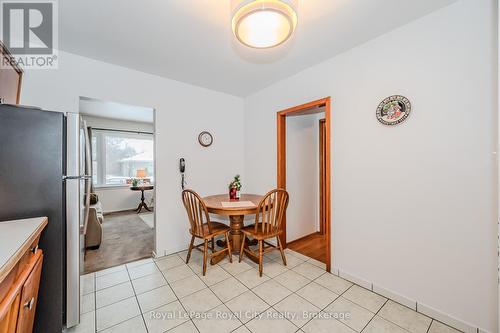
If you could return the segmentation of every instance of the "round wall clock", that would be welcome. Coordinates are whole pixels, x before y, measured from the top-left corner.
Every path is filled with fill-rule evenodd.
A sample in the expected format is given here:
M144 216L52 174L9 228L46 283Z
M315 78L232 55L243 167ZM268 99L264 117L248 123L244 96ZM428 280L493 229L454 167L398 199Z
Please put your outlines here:
M198 139L199 143L204 147L206 147L210 146L213 142L213 138L212 134L206 131L204 131L199 134Z
M400 95L393 95L383 100L379 105L376 112L376 116L379 122L385 125L393 126L401 123L407 119L411 111L411 104L409 100L405 97Z

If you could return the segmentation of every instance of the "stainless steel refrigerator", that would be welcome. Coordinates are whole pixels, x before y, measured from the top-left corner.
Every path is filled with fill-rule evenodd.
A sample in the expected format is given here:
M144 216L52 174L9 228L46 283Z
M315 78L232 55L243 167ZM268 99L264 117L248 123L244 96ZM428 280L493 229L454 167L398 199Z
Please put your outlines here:
M44 258L34 332L60 332L65 326L70 327L79 323L80 289L80 277L83 265L84 236L88 219L89 196L91 177L87 175L91 169L89 139L85 124L77 114L45 111L35 108L6 105L0 105L0 221L42 216L47 216L49 222L40 239L40 246L44 252Z

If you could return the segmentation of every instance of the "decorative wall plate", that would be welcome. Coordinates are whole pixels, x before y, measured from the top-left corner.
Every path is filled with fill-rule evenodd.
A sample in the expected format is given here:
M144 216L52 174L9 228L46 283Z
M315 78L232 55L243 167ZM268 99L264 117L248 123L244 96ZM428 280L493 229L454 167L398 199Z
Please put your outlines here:
M383 100L379 105L376 112L376 116L379 122L385 125L393 126L401 123L407 119L411 111L411 104L409 100L405 97L400 95L393 95Z

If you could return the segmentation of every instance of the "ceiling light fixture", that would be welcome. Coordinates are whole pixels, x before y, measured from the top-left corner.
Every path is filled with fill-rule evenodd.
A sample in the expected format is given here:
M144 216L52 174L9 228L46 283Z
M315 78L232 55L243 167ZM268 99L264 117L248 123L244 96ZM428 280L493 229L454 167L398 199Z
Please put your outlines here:
M297 25L296 0L233 0L233 7L232 30L237 39L244 45L255 48L269 48L277 46L283 43L291 37Z

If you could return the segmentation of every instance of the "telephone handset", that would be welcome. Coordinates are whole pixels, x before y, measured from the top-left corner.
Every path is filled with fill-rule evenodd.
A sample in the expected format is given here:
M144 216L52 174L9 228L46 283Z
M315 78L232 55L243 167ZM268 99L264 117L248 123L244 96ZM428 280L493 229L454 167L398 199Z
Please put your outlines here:
M183 158L182 157L179 161L179 169L181 173L184 173L185 171L185 159Z
M181 187L184 191L186 182L185 181L185 177L184 172L185 174L186 163L184 158L180 158L179 163L179 170L181 174Z

